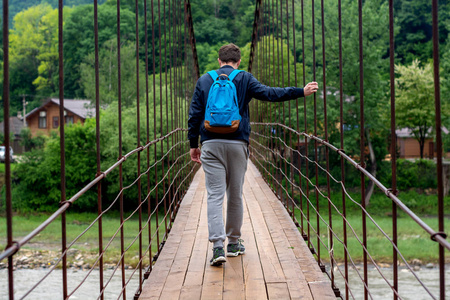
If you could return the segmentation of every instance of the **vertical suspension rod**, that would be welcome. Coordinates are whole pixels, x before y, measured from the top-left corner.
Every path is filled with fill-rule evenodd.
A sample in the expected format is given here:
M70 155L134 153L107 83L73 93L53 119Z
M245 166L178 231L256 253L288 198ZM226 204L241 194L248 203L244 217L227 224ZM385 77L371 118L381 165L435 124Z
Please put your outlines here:
M395 131L396 127L395 112L395 63L394 26L394 17L393 0L389 0L389 36L390 68L390 86L391 108L391 161L392 183L392 190L397 195L396 161L396 135ZM393 250L393 257L392 261L393 269L393 298L394 300L398 299L397 292L398 294L398 268L397 263L398 257L396 248L398 243L397 234L397 206L393 200L392 202L392 208L393 236L392 240L394 245Z
M96 176L101 176L101 166L100 143L100 104L99 81L99 52L98 29L98 0L94 0L94 25L95 67L95 87L96 119L96 161L97 171ZM104 287L103 284L104 280L103 275L103 238L102 215L102 203L101 184L100 180L97 185L97 211L99 216L98 221L98 236L99 270L99 277L100 299L103 300L104 298L104 293L101 293Z
M341 0L338 0L339 43L339 83L340 113L340 147L342 151L344 148L344 134L343 125L344 121L343 116L343 67L342 42L342 5ZM347 283L349 279L348 268L348 263L347 242L347 234L346 211L346 197L344 188L343 186L341 190L342 194L342 206L343 222L344 248L344 264L345 282ZM345 187L345 163L342 155L340 159L341 165L341 181ZM345 299L349 299L349 289L348 284L345 284Z
M359 69L360 99L360 164L362 168L365 168L365 159L364 152L365 148L364 133L364 78L363 53L363 26L362 7L363 5L362 0L358 0L359 38ZM364 280L365 284L364 289L364 299L367 300L368 298L368 281L367 258L367 253L365 249L367 249L367 233L365 209L366 208L365 193L365 177L362 171L360 176L361 182L361 204L364 209L362 213L363 245L364 245L363 255L364 271Z
M4 120L4 130L5 152L5 187L7 226L7 249L13 245L13 241L12 216L13 218L12 209L11 186L11 171L10 148L10 107L9 72L9 5L8 0L3 0L3 98ZM14 280L13 271L14 267L13 262L13 254L8 257L8 276L9 298L10 300L14 299Z
M63 0L59 0L58 5L58 37L59 59L59 101L60 137L60 181L61 192L60 205L66 202L65 161L65 151L64 118L64 89L63 46ZM62 247L61 251L63 254L62 262L63 298L67 298L68 291L67 288L67 256L65 253L67 247L66 216L66 212L64 211L61 216L62 236L61 243L62 241Z
M122 93L121 82L121 52L120 47L121 43L120 32L120 0L117 0L117 31L118 69L118 105L119 141L118 145L119 155L119 159L123 158L122 157L122 111L121 113L122 105L122 98L121 91ZM120 193L120 246L121 256L123 257L125 248L124 243L124 230L123 226L124 222L123 199L123 193ZM126 294L125 287L126 289L125 274L125 263L124 259L121 259L121 281L123 293L123 299L126 300ZM120 163L119 170L119 183L120 191L124 190L123 189L123 167Z
M438 229L440 233L444 233L444 199L442 154L443 156L442 141L441 114L440 83L440 74L439 67L440 63L439 58L439 39L438 6L438 0L432 0L432 15L433 47L434 80L435 102L435 119L436 139L437 157L438 201ZM445 256L444 247L439 243L439 263L440 299L445 299Z
M136 62L136 114L137 136L137 147L140 147L140 91L139 64L139 11L138 0L135 0L135 27L136 41L135 48ZM137 293L135 294L135 298L139 296L142 289L142 280L143 276L142 271L142 209L141 202L142 204L141 183L141 172L140 168L141 162L141 153L140 150L137 154L137 168L138 180L137 184L138 188L138 203L139 207L138 216L138 225L139 233L138 242L139 248L138 252L139 258L139 262L138 266L139 270L139 284Z

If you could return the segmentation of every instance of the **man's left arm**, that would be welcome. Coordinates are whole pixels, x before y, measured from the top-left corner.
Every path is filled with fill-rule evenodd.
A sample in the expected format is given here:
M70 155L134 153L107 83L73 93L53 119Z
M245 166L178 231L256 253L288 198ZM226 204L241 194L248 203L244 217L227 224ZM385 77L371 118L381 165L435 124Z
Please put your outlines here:
M318 86L317 82L311 82L307 84L304 88L290 87L283 88L277 87L270 87L262 84L254 77L250 73L251 77L249 83L250 96L257 99L265 101L276 102L280 102L294 99L310 95L314 93L318 90Z

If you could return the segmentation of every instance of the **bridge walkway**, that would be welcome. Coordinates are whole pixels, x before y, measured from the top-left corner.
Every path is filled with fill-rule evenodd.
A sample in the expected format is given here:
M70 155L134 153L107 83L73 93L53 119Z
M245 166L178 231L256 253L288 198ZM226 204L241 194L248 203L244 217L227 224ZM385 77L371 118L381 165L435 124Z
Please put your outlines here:
M182 203L168 239L149 277L144 284L143 291L139 299L143 300L154 299L293 299L336 299L330 286L330 282L321 271L298 230L283 206L264 181L256 167L250 161L244 184L244 220L242 236L246 250L245 255L227 258L227 262L220 267L210 267L209 262L212 255L212 244L208 242L206 192L203 169L198 171Z

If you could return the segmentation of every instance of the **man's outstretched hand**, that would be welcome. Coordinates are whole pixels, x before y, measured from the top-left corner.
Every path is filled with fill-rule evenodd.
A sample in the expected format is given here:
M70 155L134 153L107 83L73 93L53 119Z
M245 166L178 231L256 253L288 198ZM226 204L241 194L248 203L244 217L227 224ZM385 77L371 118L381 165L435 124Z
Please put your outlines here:
M305 97L311 95L316 92L317 92L318 88L318 83L316 82L309 82L304 88L304 93Z
M200 158L201 154L201 152L199 148L191 148L190 150L190 154L191 160L200 164L201 164Z

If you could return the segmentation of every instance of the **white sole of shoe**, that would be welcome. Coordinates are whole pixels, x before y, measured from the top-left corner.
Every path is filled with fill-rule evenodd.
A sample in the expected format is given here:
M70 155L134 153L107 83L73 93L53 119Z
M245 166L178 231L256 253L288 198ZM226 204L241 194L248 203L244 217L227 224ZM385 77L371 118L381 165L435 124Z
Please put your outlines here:
M212 266L216 266L221 265L221 264L226 262L226 258L223 256L221 256L217 258L210 262L211 267Z
M227 255L229 257L235 257L239 255L241 255L245 253L245 250L244 252L240 251L233 253L228 252Z

